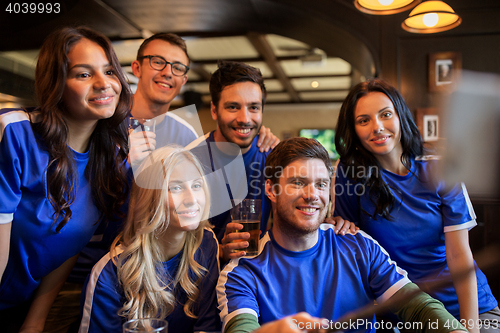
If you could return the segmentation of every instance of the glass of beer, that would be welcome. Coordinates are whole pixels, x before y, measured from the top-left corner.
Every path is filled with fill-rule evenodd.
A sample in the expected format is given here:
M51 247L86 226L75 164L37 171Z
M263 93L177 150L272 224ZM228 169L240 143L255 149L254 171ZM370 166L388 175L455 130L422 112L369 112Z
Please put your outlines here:
M244 199L242 202L231 209L231 216L232 222L242 224L244 229L234 231L237 233L247 232L251 234L249 240L243 239L237 239L232 242L241 242L248 241L249 245L247 248L232 250L235 252L245 251L248 256L258 255L258 246L260 231L261 207L261 200L257 199Z
M134 319L129 321L123 324L123 333L156 333L160 332L163 333L167 333L168 324L166 320L155 318L142 318L138 319Z

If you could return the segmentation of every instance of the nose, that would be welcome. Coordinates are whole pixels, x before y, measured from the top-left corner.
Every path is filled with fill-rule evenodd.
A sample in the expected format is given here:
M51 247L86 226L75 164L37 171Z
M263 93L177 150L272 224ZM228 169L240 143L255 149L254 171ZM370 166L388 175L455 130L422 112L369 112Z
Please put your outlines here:
M319 195L318 190L313 183L310 184L304 188L303 197L303 199L307 202L314 202L319 200Z
M167 63L165 67L162 71L161 73L163 76L170 77L172 76L172 65L169 63Z
M377 119L373 122L373 132L375 133L379 133L383 132L384 128L383 123L381 120Z
M184 206L189 207L194 205L198 202L197 201L192 189L190 188L189 188L184 191L183 192L182 202Z
M245 107L238 112L238 114L237 119L236 119L239 124L251 124L251 119L249 110Z
M108 77L102 73L95 75L96 79L94 83L94 89L96 90L105 91L111 87L111 84Z

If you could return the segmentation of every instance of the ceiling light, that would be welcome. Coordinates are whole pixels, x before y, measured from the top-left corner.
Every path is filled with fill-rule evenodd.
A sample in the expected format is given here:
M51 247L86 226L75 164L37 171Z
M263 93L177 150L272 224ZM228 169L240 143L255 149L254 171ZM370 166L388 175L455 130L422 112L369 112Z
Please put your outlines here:
M442 1L426 1L414 8L407 19L402 24L402 28L413 33L436 33L452 29L461 24L461 18L455 13L451 7Z
M314 88L318 88L319 86L319 82L317 81L312 81L311 83L311 87Z
M417 5L422 0L355 0L354 4L357 9L365 13L376 15L387 15L399 13L410 9Z

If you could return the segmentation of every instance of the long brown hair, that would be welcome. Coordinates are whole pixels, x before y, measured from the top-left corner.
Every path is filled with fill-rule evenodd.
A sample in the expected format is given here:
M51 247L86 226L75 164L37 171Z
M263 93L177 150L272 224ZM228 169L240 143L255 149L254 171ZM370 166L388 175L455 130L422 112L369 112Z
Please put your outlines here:
M91 185L91 190L94 202L101 214L100 218L113 219L120 215L119 210L129 194L125 166L128 153L127 129L124 120L131 108L132 96L115 53L109 40L99 32L85 27L65 28L55 31L48 36L41 47L35 73L35 89L42 121L33 125L35 131L41 137L50 155L47 173L48 197L55 211L54 222L63 217L56 229L58 233L68 222L72 216L71 207L76 195L76 170L72 150L67 146L68 128L63 116L66 111L62 99L68 71L68 53L77 42L85 38L98 44L104 51L122 86L119 102L113 116L107 119L99 120L90 138L89 159L85 172L85 176Z

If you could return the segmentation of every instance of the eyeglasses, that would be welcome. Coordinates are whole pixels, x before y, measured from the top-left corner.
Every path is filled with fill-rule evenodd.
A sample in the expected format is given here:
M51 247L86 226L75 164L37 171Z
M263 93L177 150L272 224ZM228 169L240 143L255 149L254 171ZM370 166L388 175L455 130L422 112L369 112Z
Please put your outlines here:
M161 71L169 64L171 65L171 71L173 75L177 76L181 76L185 75L188 71L189 67L179 62L174 62L174 63L166 61L164 58L159 56L145 55L146 56L142 56L138 57L138 61L145 58L149 58L149 63L150 65L154 70Z

